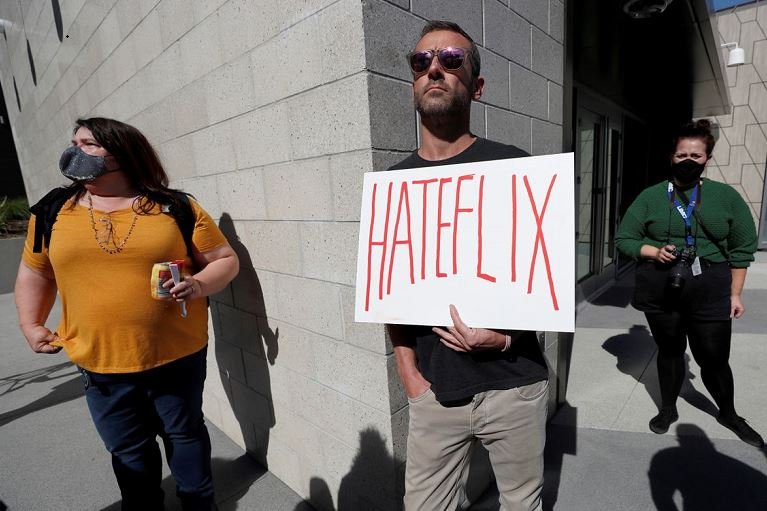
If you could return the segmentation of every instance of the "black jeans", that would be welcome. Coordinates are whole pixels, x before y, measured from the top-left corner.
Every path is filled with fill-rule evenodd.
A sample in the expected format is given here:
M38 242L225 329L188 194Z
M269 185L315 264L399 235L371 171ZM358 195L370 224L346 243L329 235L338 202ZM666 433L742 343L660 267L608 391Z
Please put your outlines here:
M206 371L206 348L197 353L153 369L137 373L108 374L94 373L81 369L86 389L86 399L94 424L112 457L113 468L123 499L122 510L163 510L163 492L160 486L162 470L160 449L156 440L158 435L162 438L170 468L176 482L178 495L185 510L205 510L214 509L211 463L211 444L202 413L202 394Z

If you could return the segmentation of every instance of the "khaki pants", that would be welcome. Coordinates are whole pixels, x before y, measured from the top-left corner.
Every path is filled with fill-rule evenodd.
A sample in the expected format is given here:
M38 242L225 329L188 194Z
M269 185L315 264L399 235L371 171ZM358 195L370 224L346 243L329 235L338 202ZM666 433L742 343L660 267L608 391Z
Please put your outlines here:
M478 439L488 451L500 495L501 509L505 511L540 511L542 507L540 498L543 482L543 458L547 410L548 380L521 387L479 393L468 403L457 406L445 406L439 403L430 390L410 402L410 414L404 503L406 511L454 511L462 501L462 493L472 447Z

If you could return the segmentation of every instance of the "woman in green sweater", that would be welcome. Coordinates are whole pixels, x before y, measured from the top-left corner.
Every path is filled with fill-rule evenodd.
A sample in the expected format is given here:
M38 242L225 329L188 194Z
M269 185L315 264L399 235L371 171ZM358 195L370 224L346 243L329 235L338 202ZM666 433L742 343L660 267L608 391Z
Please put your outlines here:
M678 417L676 403L686 372L684 357L688 338L693 356L700 367L704 384L719 407L718 421L745 442L758 447L763 447L763 439L735 412L733 377L729 364L732 318L740 318L745 312L741 296L748 266L754 259L757 243L755 227L750 211L741 196L730 186L700 177L716 143L707 120L702 120L684 125L675 137L671 159L670 179L644 189L626 212L616 236L616 247L622 253L637 260L634 307L644 312L658 348L657 364L662 404L658 414L650 420L649 427L654 433L663 434Z

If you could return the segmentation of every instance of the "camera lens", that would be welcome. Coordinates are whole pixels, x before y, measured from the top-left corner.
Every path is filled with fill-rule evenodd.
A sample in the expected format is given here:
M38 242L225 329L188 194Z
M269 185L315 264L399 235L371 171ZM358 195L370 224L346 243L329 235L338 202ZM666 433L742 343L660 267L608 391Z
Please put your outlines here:
M688 265L689 255L686 249L680 253L675 249L675 254L677 258L673 266L669 270L667 278L668 286L673 290L679 291L684 286Z
M673 289L680 289L683 287L685 280L680 273L674 274L669 274L668 280L669 286Z

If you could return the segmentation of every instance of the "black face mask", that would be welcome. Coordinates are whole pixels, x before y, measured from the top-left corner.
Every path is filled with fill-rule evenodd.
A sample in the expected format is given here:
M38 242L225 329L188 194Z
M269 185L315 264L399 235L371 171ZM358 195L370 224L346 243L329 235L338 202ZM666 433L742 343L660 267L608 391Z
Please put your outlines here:
M697 181L704 171L705 165L697 162L691 159L685 159L685 160L672 164L671 169L672 176L678 183L687 184Z
M90 181L109 172L106 166L105 157L88 155L76 146L71 146L64 151L60 157L59 166L61 173L66 177L76 182Z

